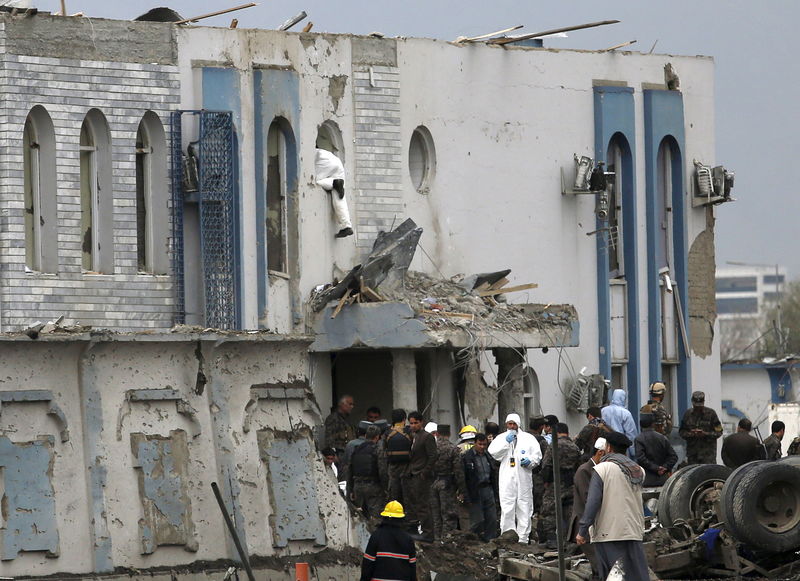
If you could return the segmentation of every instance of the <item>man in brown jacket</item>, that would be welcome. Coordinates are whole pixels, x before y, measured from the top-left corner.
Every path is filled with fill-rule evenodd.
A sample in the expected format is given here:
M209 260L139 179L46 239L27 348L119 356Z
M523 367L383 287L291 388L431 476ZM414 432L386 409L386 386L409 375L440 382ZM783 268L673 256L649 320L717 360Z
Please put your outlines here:
M594 472L594 468L601 460L605 454L606 439L600 435L593 444L594 455L579 467L574 476L573 508L567 536L568 541L574 541L578 533L579 521L583 515L588 495L590 482ZM594 576L598 578L599 568L595 548L591 543L591 539L587 536L587 542L579 547L590 562Z
M411 433L413 438L408 468L405 476L411 496L405 499L406 513L412 533L416 533L417 524L421 526L421 533L424 540L433 539L433 524L430 509L430 495L435 473L435 465L437 457L437 448L435 438L423 429L424 425L422 416L418 411L410 412L408 417Z

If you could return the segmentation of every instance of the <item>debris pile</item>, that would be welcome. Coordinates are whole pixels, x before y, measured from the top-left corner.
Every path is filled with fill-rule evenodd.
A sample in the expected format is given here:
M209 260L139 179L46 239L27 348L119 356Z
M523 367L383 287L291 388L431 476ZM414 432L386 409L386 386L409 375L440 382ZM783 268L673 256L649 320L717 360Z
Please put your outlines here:
M509 285L510 269L467 276L457 275L449 279L433 277L427 274L408 270L422 231L410 218L392 231L379 233L371 252L362 265L357 265L343 279L315 288L309 302L313 311L320 312L327 304L337 301L330 317L334 318L347 306L355 303L398 302L408 304L430 329L467 328L489 332L493 330L512 331L552 330L555 326L569 330L575 318L574 309L568 305L509 304L506 299L507 294L537 288L535 283Z

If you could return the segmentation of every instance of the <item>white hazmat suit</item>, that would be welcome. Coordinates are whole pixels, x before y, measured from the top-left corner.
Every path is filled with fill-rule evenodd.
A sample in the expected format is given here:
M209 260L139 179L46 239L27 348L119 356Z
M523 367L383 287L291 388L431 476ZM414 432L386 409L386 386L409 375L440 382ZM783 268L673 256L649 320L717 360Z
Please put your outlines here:
M531 519L533 512L532 469L541 462L542 454L538 441L534 436L519 429L509 443L507 437L508 431L502 433L493 439L488 450L489 454L500 463L499 474L499 496L501 511L500 533L513 529L517 532L520 543L528 543L531 529ZM512 413L506 417L506 422L513 421L520 427L521 420L518 414Z
M344 167L340 159L332 153L326 150L316 148L315 157L316 183L330 193L333 211L337 229L340 234L344 231L352 228L347 202L344 194L340 197L337 192L332 191L334 180L339 179L344 180L345 176Z

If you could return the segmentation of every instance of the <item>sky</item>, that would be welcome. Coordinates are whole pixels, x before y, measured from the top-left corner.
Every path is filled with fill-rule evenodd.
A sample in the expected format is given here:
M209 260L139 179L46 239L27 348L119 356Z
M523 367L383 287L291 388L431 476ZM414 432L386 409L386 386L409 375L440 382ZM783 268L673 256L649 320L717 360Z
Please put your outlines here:
M635 39L637 43L629 48L648 53L655 42L655 53L714 56L716 66L716 161L736 174L733 196L737 201L716 207L716 243L718 268L730 261L786 266L791 279L800 278L800 72L800 37L795 30L800 19L800 3L796 0L690 0L607 0L600 2L569 0L392 0L264 0L256 7L201 21L208 26L228 26L234 16L243 28L275 28L303 9L310 19L316 32L367 34L378 30L387 36L408 36L446 39L483 34L521 24L525 26L518 33L533 32L603 20L618 19L619 24L569 33L568 38L546 39L546 46L557 48L602 49ZM245 0L66 0L68 13L83 12L86 16L131 19L156 6L168 6L187 18L243 4ZM60 11L60 0L32 0L37 9Z

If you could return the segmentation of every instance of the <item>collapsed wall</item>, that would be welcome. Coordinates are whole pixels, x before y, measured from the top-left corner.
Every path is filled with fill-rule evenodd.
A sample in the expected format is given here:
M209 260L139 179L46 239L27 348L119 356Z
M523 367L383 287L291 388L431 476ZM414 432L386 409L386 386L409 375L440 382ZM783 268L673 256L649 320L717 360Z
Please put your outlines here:
M350 514L332 475L324 466L314 443L313 430L323 419L306 379L308 338L242 333L119 334L115 333L53 333L33 341L24 335L0 336L4 356L0 365L0 478L3 510L0 525L0 554L3 576L106 573L135 570L178 570L199 562L223 564L237 557L210 485L217 481L241 541L257 565L282 567L293 554L327 552L327 566L337 560L351 563L356 559L349 548L361 545L362 525Z

